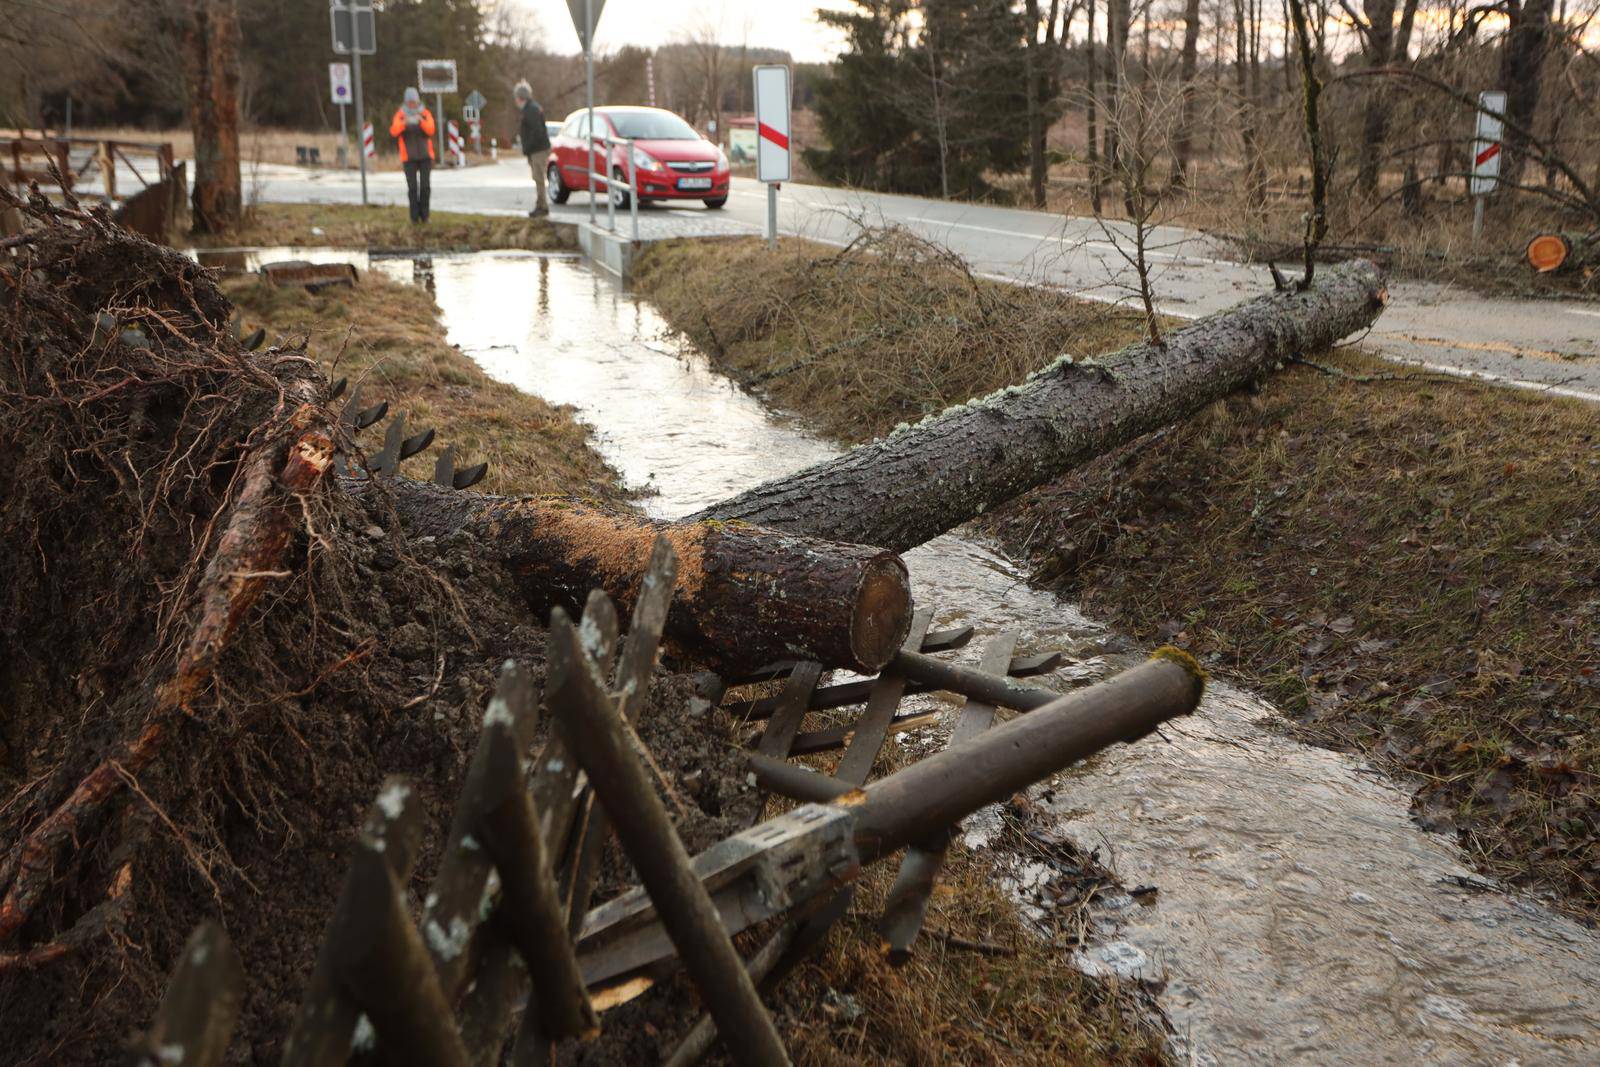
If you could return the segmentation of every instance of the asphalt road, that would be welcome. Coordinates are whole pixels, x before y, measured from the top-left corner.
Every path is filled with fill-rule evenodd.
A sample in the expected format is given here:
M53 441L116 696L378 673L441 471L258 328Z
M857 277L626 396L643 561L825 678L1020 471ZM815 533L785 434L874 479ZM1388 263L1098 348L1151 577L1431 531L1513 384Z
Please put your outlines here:
M1001 279L1049 284L1098 300L1132 300L1134 278L1121 249L1131 247L1125 225L1000 207L789 184L780 191L779 232L835 243L849 241L863 223L898 223L953 249L980 274ZM1600 403L1600 304L1574 300L1485 297L1460 288L1424 282L1398 282L1391 287L1391 304L1362 347L1386 357L1444 371L1510 381ZM1272 286L1267 268L1237 263L1206 236L1174 227L1160 227L1151 236L1149 258L1155 263L1154 286L1161 311L1192 318L1226 307ZM525 163L517 158L459 171L438 167L433 177L433 206L439 210L509 215L526 213L534 193ZM766 190L756 181L736 178L728 206L714 212L695 202L641 209L642 238L760 232L766 216ZM263 165L246 177L253 193L265 201L359 203L360 187L356 173ZM369 176L369 198L376 203L405 204L404 178L396 171ZM587 197L576 193L568 205L554 209L557 220L577 222L588 217Z

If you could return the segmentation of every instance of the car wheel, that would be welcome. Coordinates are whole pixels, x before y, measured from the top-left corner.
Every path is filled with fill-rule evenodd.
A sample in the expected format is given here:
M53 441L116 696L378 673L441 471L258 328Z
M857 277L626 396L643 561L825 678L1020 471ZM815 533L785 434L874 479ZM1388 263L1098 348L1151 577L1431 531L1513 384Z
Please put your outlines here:
M714 198L708 198L703 201L706 207L714 210L723 208L727 204L728 196Z
M629 208L630 198L626 186L627 178L621 168L613 169L613 180L608 183L610 196L617 209L621 210Z
M570 196L570 191L565 186L561 178L559 167L552 163L547 169L547 191L550 201L557 205L566 204Z

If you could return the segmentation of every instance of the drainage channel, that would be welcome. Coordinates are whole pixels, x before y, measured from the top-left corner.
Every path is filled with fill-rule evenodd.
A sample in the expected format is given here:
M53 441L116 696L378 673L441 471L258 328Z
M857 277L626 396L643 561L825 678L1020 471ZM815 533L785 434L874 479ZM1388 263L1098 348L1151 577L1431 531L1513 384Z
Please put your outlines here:
M1091 972L1166 980L1162 998L1182 1056L1192 1063L1590 1063L1600 1056L1600 937L1587 927L1475 877L1451 841L1422 831L1409 818L1406 791L1350 756L1299 744L1275 730L1276 711L1249 693L1215 683L1197 714L1132 747L1118 747L1034 790L1036 801L1056 816L1055 833L1102 851L1124 883L1158 886L1146 907L1121 897L1102 911L1102 937L1079 960ZM600 449L631 485L649 490L646 508L661 517L680 517L744 488L835 454L836 448L768 410L694 353L679 349L656 311L572 259L514 253L431 256L431 278L450 339L498 379L574 408L596 430ZM1074 657L1055 679L1064 685L1118 670L1117 640L1070 604L1030 586L1009 559L983 540L958 533L940 538L907 554L919 601L951 610L938 623L1017 631L1024 649L1067 649ZM968 843L982 848L989 831L982 816L968 826ZM1007 872L1027 912L1026 873Z

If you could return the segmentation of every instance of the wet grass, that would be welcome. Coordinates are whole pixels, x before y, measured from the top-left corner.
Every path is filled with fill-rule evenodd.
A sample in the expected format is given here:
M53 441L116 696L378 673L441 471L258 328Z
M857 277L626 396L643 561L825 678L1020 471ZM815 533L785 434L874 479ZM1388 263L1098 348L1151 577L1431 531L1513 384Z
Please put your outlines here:
M458 469L487 459L490 470L480 489L495 493L570 493L606 500L621 499L617 476L590 446L590 432L565 409L490 378L467 355L448 343L433 298L423 287L390 281L376 272L365 272L355 288L334 287L314 294L298 287L275 287L255 276L228 280L225 291L238 307L246 330L262 324L268 328L268 344L280 338L308 336L311 352L334 377L345 376L362 386L364 403L388 400L391 414L404 411L411 433L430 427L438 431L435 446L406 462L402 474L427 479L439 450L454 444ZM383 423L364 432L360 443L371 453L381 447Z
M648 246L639 262L633 285L725 372L767 396L778 407L805 415L814 429L838 439L856 442L1020 380L1064 352L1088 354L1119 346L1140 336L1140 318L1127 311L1040 288L1026 289L977 278L956 257L904 230L875 230L846 250L799 240L785 240L775 252L754 239L667 242Z
M537 251L559 251L576 249L575 230L540 219L433 212L427 225L411 224L405 207L372 205L262 204L248 208L244 225L238 231L219 237L196 240L205 247L278 246L303 247L331 246L393 250L456 251L494 249L521 249Z
M1578 912L1600 913L1600 456L1600 426L1590 405L1454 381L1395 380L1392 366L1354 354L1334 358L1335 368L1370 381L1297 367L1269 378L1258 395L1236 395L1171 431L1139 441L997 511L988 521L1014 549L1032 556L1040 579L1082 602L1090 612L1144 641L1173 641L1271 696L1308 739L1368 754L1389 769L1416 776L1415 813L1426 827L1455 833L1482 870L1553 892Z

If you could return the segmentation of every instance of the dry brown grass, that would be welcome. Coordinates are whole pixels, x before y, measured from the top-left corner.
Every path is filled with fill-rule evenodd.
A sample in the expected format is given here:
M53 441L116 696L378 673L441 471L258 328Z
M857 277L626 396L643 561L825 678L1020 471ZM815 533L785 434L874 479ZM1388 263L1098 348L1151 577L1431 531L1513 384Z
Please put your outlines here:
M1138 338L1141 319L1124 309L1080 300L1049 289L1017 287L974 277L957 257L905 230L879 228L843 250L800 240L785 240L774 252L755 239L667 242L646 247L633 284L657 304L667 321L705 351L725 372L770 397L779 407L805 414L817 430L843 440L861 440L1020 380L1063 353L1093 354Z
M485 460L491 465L482 490L497 493L564 493L615 501L621 497L616 475L591 447L589 431L565 409L490 378L467 356L447 342L433 300L425 289L392 281L368 271L355 288L333 288L314 294L297 287L275 287L258 278L231 279L225 286L228 297L238 306L246 329L267 325L270 340L283 335L308 335L311 351L334 376L348 376L352 385L361 382L365 401L388 400L392 412L404 412L413 433L432 426L439 434L434 447L407 462L405 475L428 478L434 457L445 445L455 445L457 468ZM363 443L374 452L381 444L381 425L367 431Z
M1532 295L1560 292L1600 295L1600 278L1595 273L1538 275L1526 267L1521 255L1533 234L1555 230L1583 232L1582 219L1566 216L1538 196L1503 196L1490 202L1482 240L1472 241L1473 206L1456 180L1447 185L1423 182L1419 214L1405 212L1400 193L1404 175L1393 170L1384 174L1375 201L1360 200L1341 185L1330 198L1330 233L1326 243L1328 259L1358 254L1375 260L1396 275L1458 283L1486 292ZM1256 208L1246 202L1243 167L1227 160L1202 160L1188 193L1170 196L1163 207L1161 223L1201 231L1226 239L1234 255L1249 259L1287 261L1298 257L1308 200L1308 174L1275 171L1264 206ZM1086 218L1093 214L1087 167L1081 162L1060 162L1051 168L1044 211ZM1025 175L994 179L1019 207L1029 205ZM1108 218L1123 218L1122 206L1114 188L1108 184L1102 207Z
M262 204L249 207L242 227L228 234L195 239L198 245L217 247L262 246L314 247L319 246L439 251L514 249L538 251L562 251L576 248L575 228L540 219L433 212L428 225L411 224L405 207L372 205Z
M1491 873L1556 891L1580 911L1600 913L1600 529L1600 439L1593 406L1464 382L1408 379L1377 360L1350 354L1331 361L1352 379L1297 367L1269 379L1259 395L1237 395L1159 437L1143 439L999 510L989 519L1015 549L1031 553L1042 577L1078 599L1095 615L1142 640L1172 640L1271 695L1316 740L1369 753L1392 767L1420 775L1416 810L1426 826L1456 832L1472 857Z

